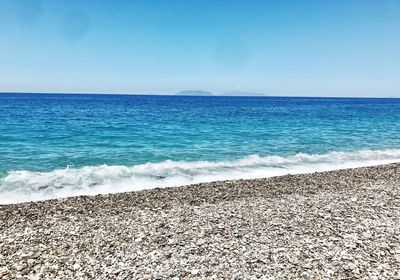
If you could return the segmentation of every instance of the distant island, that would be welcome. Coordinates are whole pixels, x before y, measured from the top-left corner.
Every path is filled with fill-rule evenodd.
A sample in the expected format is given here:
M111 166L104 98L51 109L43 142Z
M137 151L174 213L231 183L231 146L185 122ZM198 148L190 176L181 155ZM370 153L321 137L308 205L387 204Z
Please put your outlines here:
M266 95L262 93L252 92L233 91L229 91L231 92L226 92L221 94L221 96L266 96Z
M245 96L266 96L265 94L256 92L233 91L226 92L219 94L213 94L212 92L201 90L185 90L177 93L174 95L185 96L238 96L236 97Z
M215 95L210 92L201 90L185 90L177 93L174 95L185 96L213 96Z

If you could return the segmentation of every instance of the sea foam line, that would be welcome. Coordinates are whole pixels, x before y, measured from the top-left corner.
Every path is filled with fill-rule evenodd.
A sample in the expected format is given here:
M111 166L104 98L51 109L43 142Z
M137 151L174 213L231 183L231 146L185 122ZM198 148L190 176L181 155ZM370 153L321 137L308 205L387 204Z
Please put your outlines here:
M191 162L187 161L175 161L169 160L157 163L149 163L132 166L110 166L106 165L59 169L48 172L34 172L25 170L8 172L0 181L0 204L42 200L81 195L90 195L141 190L158 187L179 186L212 181L238 179L249 179L321 171L376 165L400 161L400 149L388 149L386 150L364 150L352 152L332 152L325 154L308 154L300 153L293 156L284 157L278 156L268 156L264 157L253 155L232 161L220 161L216 162L204 161Z

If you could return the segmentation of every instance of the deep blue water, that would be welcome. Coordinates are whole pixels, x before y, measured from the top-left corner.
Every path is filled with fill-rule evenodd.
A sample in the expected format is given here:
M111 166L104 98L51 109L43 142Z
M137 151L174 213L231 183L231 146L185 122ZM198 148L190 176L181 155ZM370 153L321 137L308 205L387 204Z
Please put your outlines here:
M265 165L272 164L265 159L275 155L289 160L299 153L325 155L334 152L342 152L358 161L368 160L364 153L359 160L357 153L366 150L379 153L385 151L384 155L370 155L371 159L396 160L400 157L397 153L400 148L400 99L304 98L270 97L195 97L173 96L105 95L53 94L0 94L0 197L2 191L34 191L39 188L48 192L55 186L62 188L69 184L67 179L58 177L42 186L31 178L40 174L54 177L54 170L64 170L68 167L76 172L86 167L106 166L110 167L121 166L130 168L147 163L162 163L170 159L174 163L182 161L186 164L203 161L214 162L231 162L234 167L222 165L216 170L200 171L204 176L224 171L239 170L235 164L255 154ZM164 173L160 178L183 175L190 179L199 173L191 167L175 166L174 171ZM110 183L125 177L137 182L137 171L109 178ZM83 187L87 188L104 184L104 179ZM149 170L154 173L154 168L165 168L151 165Z

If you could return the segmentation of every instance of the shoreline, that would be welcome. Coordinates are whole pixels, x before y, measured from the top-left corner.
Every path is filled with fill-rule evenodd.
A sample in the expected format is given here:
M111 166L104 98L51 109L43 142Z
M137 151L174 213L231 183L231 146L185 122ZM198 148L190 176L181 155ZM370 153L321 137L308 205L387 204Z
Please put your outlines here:
M271 155L267 156L249 155L232 160L218 161L175 161L169 160L157 162L151 162L129 166L121 165L87 165L79 167L69 167L57 169L37 171L19 170L4 171L0 179L0 204L9 204L65 198L78 196L139 191L149 189L171 187L179 187L196 184L230 180L246 180L268 178L290 174L302 174L381 165L400 162L400 149L373 150L363 149L349 152L332 151L324 154L315 154L299 153L285 157Z
M333 278L348 277L352 278L373 277L392 279L400 275L400 163L275 177L260 179L220 181L179 187L168 187L131 192L72 197L60 199L0 205L0 279L12 279L18 276L44 278L64 277L71 278L123 279L129 276L134 279L199 278L220 278L269 276L280 278Z
M222 176L222 178L216 178L209 180L195 182L181 183L176 185L169 183L163 184L159 182L155 185L149 185L145 184L141 186L140 183L133 183L138 189L126 187L120 189L109 191L105 191L103 186L101 191L93 189L89 190L72 190L72 193L67 194L55 194L47 195L43 193L33 193L29 194L14 192L12 191L0 193L0 205L8 205L29 203L45 201L54 201L63 200L75 197L87 197L107 195L137 192L162 189L167 188L185 188L198 185L218 183L242 181L263 180L278 177L297 175L302 175L335 171L360 168L365 168L391 164L396 164L400 162L391 160L383 161L371 160L368 162L364 162L364 164L355 163L342 166L340 164L337 166L332 166L329 168L323 168L314 170L313 168L307 169L307 168L301 171L295 169L293 170L287 170L284 172L275 171L267 177L263 177L258 175L253 175L249 176L245 173L242 173L243 177L229 178ZM19 195L19 200L14 198ZM114 186L107 186L112 189ZM64 190L64 188L60 188L59 190ZM2 195L6 197L1 198Z

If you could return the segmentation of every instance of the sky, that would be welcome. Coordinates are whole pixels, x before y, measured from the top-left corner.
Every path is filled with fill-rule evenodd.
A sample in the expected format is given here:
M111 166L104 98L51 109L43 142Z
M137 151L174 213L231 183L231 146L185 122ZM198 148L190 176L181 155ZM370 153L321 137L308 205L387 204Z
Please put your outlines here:
M289 1L283 0L270 1L266 0L133 0L129 1L49 0L0 0L0 92L158 93L162 94L191 89L211 91L215 93L230 91L260 92L275 95L400 97L400 0Z

